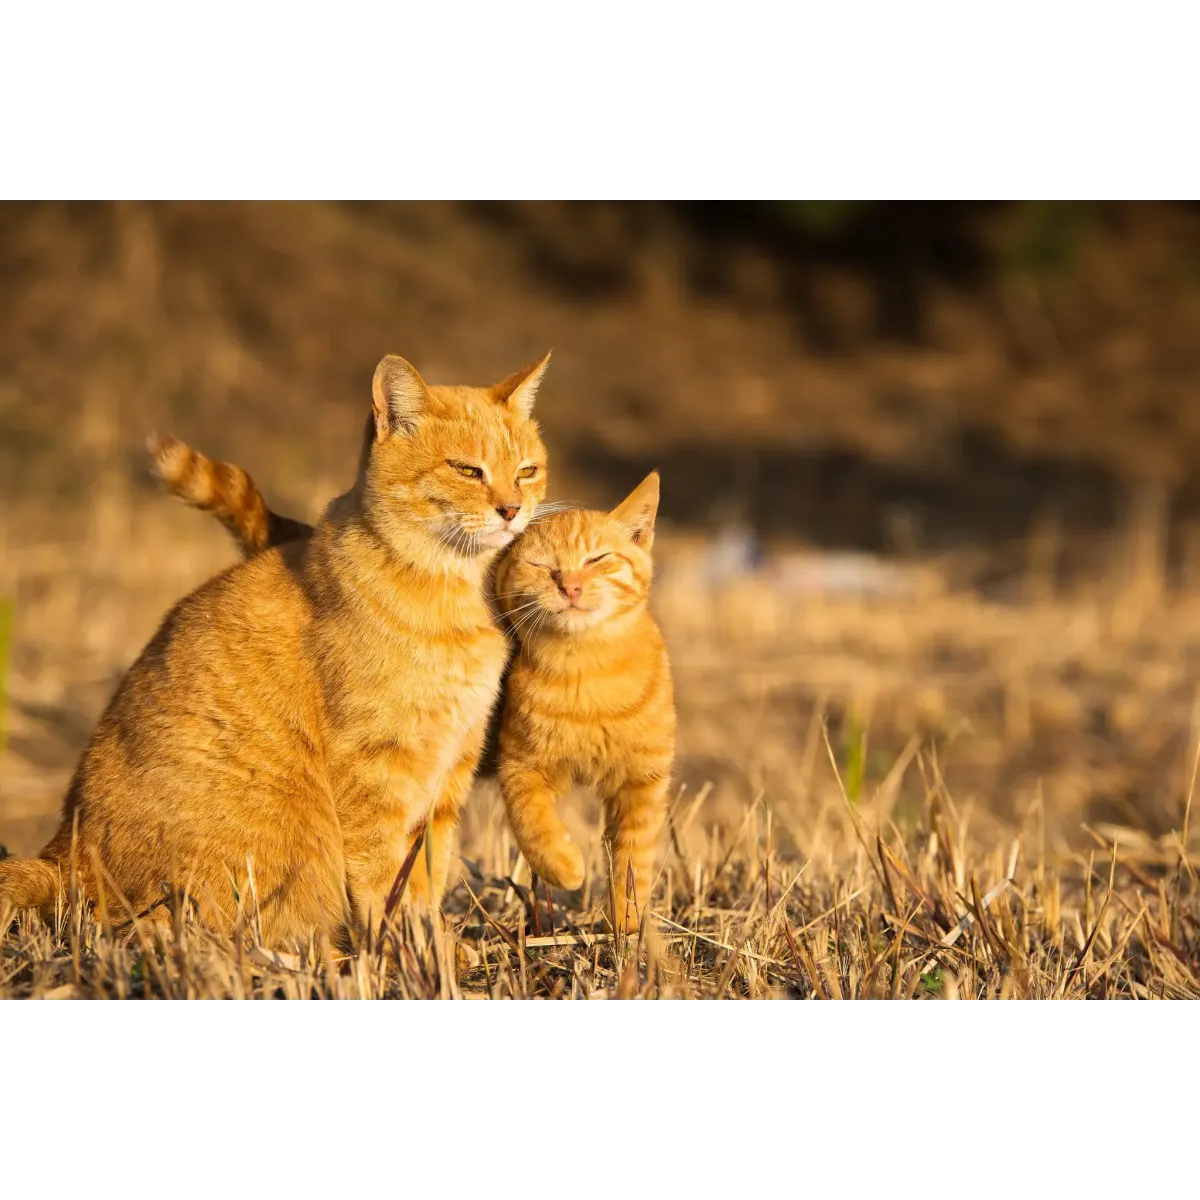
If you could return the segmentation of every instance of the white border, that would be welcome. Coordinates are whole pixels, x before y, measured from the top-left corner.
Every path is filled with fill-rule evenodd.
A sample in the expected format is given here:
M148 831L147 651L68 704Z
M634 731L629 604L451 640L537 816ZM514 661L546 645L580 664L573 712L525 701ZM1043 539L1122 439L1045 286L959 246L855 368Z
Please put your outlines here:
M368 6L77 4L7 7L2 17L0 194L16 197L904 197L1183 197L1196 195L1194 38L1179 4L836 5L684 7L636 5ZM1098 1172L1104 1189L1152 1192L1188 1179L1196 1006L1184 1004L963 1004L379 1005L0 1005L0 1112L7 1189L165 1190L181 1196L261 1190L306 1194L348 1188L413 1189L727 1194L770 1186L929 1195L931 1188L966 1187L974 1194L1071 1194Z
M925 1196L949 1188L979 1196L1070 1195L1098 1176L1105 1192L1151 1195L1191 1179L1192 1090L1198 1067L1195 1003L963 1003L562 1003L168 1004L4 1003L0 1008L4 1044L0 1104L7 1192L17 1186L164 1191L184 1197L251 1191L306 1195L345 1189L527 1195L549 1188L575 1196L741 1194L777 1184L791 1191Z
M8 5L0 19L0 107L4 131L0 194L12 197L357 198L1186 198L1198 194L1193 16L1183 3L1067 3L1060 0L983 5L943 2L741 3L732 7L643 4L378 5L346 0L335 7L218 1L201 6L144 3Z

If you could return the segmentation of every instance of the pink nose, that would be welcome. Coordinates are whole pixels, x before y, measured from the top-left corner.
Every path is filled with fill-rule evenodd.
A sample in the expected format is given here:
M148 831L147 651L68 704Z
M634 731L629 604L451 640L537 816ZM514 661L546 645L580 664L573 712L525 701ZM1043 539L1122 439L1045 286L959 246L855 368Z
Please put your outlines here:
M498 505L496 510L501 517L506 521L512 521L519 513L520 509L520 505Z
M560 585L560 590L566 599L573 603L579 599L582 593L582 588L580 584L574 583L565 583Z

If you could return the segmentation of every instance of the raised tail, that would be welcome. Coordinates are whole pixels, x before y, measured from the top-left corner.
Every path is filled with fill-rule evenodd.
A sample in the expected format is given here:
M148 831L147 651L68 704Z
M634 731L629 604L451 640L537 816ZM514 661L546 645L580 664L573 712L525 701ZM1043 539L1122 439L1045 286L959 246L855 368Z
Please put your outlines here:
M246 559L269 547L312 535L312 526L276 514L269 509L261 493L246 471L235 465L211 460L178 439L165 435L151 434L147 440L147 448L153 460L153 471L170 492L191 506L213 514L234 538Z
M41 859L13 857L0 858L0 911L9 905L17 909L37 908L44 914L53 912L60 893L61 886L60 873L55 863Z

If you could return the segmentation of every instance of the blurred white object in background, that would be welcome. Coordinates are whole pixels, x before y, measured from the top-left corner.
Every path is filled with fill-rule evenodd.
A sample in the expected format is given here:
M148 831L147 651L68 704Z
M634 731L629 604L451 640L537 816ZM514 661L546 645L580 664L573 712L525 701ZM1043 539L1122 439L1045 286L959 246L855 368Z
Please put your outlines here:
M705 581L711 585L716 585L757 573L763 562L763 547L752 528L738 525L727 525L708 541L702 566Z
M770 550L750 526L729 523L707 538L687 539L687 545L676 544L660 560L660 573L672 583L708 591L750 581L778 593L868 598L893 598L925 594L935 582L929 567L855 551L800 549Z
M924 590L924 573L916 567L864 553L836 551L823 552L789 552L774 557L768 564L767 573L781 590L793 593L886 597L910 596Z

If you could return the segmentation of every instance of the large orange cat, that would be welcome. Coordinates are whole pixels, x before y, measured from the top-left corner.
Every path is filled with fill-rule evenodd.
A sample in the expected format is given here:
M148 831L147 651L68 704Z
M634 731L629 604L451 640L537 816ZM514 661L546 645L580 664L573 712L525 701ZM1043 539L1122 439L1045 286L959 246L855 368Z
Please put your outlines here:
M490 388L429 387L405 360L389 355L375 371L371 429L354 488L331 504L312 533L259 553L210 581L175 607L124 679L91 738L66 797L61 828L38 858L0 860L0 906L53 908L73 850L86 894L92 898L115 887L139 910L156 904L168 880L184 885L215 927L229 928L240 905L260 910L265 941L275 944L306 936L315 927L377 922L398 872L417 836L429 833L432 879L420 855L408 886L412 897L437 901L444 886L458 811L468 790L508 653L483 592L493 557L524 529L545 488L545 451L529 413L549 357Z
M497 566L494 592L519 645L507 677L499 736L499 780L513 832L532 870L556 887L577 888L584 878L584 858L557 813L556 803L573 782L592 787L604 800L613 921L617 929L636 930L649 903L657 841L664 820L674 752L675 714L667 646L646 606L653 572L651 553L659 494L659 476L654 472L612 513L566 509L541 518L519 538Z

